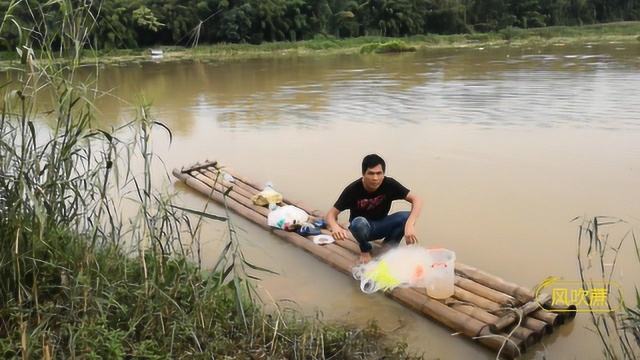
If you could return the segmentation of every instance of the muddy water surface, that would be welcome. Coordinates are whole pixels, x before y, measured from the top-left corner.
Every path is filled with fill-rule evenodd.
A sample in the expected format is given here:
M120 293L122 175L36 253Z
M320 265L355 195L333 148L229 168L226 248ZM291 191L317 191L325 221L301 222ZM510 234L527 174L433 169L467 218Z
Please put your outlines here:
M272 181L277 189L322 211L330 207L345 184L358 177L361 157L374 151L388 160L387 172L424 198L425 205L417 227L421 246L443 246L456 252L458 260L524 286L532 286L550 275L569 281L579 280L576 243L579 222L571 222L575 217L601 215L621 216L637 228L640 210L640 44L589 44L538 48L494 48L420 51L414 54L383 56L360 55L266 59L219 63L150 63L101 70L101 87L112 92L98 103L106 121L117 123L131 118L131 102L140 92L153 101L156 118L171 127L174 137L170 147L166 136L159 135L154 143L169 169L213 158L260 183ZM240 218L234 218L251 260L279 272L279 276L264 275L259 285L267 302L297 308L310 315L319 310L325 319L344 319L363 324L372 319L430 359L492 359L491 353L380 294L368 295L361 293L356 282L295 247ZM548 359L601 359L598 336L588 330L589 318L581 313L573 323L560 329L523 358L533 358L535 351L544 351ZM629 301L640 278L632 246L624 247L618 267ZM204 264L212 264L226 236L225 226L211 224L203 240ZM176 184L181 191L181 203L202 209L204 198ZM169 180L158 177L158 183L170 184ZM399 203L394 209L405 209L406 205Z

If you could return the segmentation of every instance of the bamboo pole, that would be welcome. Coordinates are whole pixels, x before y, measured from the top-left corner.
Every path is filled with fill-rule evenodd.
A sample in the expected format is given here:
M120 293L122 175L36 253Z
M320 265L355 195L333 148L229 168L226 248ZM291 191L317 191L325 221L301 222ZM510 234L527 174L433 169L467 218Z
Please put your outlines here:
M526 328L530 329L541 334L543 336L548 335L553 333L553 326L542 321L528 316L523 318L521 325Z
M208 184L215 184L221 187L221 192L223 192L227 189L231 189L231 191L236 193L236 195L250 201L253 195L244 189L235 182L232 183L225 180L223 178L219 173L213 172L209 169L200 169L202 170L191 172L190 174L195 177L203 177Z
M486 286L473 281L461 276L456 276L455 281L455 285L461 288L483 297L501 305L502 306L513 306L517 301L511 296L495 290Z
M518 308L522 315L523 316L527 316L532 313L540 309L539 301L534 300L525 304ZM502 329L512 324L517 320L517 315L510 311L507 315L501 317L499 321L495 323L498 329ZM543 303L549 298L549 294L544 294L539 298L543 301L540 302Z
M255 182L250 180L243 175L233 169L230 168L226 166L221 166L217 164L213 167L218 171L222 171L227 173L231 175L237 181L239 181L243 183L252 188L258 192L262 191L264 187L259 185Z
M454 288L454 297L462 301L470 303L480 308L488 311L495 312L501 310L501 306L496 303L456 286Z
M534 312L530 314L532 318L543 321L548 324L552 325L554 327L558 327L564 323L564 318L556 313L552 313L544 309L539 310Z
M204 164L197 163L191 166L186 168L184 167L179 170L182 173L187 173L192 171L196 171L203 168L214 167L214 169L217 165L217 161L211 161L207 160Z
M195 179L205 184L205 185L221 194L224 194L228 192L228 196L240 202L244 203L244 197L236 191L232 184L224 184L222 179L211 178L205 175L199 171L191 171L189 172L184 172L183 175L190 176Z
M232 199L246 207L246 208L259 214L260 215L265 217L265 224L266 222L266 217L270 211L263 207L258 206L254 204L249 200L232 189L227 193L227 197ZM224 187L223 185L214 181L204 175L200 173L191 174L191 176L198 180L202 182L219 193L222 194L226 193L229 188Z
M470 266L457 262L455 264L455 269L466 277L495 290L512 296L521 303L514 305L519 305L528 302L534 299L535 295L533 291L519 285L507 282L496 276Z
M350 235L347 239L341 240L336 240L335 244L343 248L358 254L360 254L360 249L358 244L356 240ZM370 242L373 248L373 252L379 253L381 246L376 242ZM322 230L322 233L326 235L331 235L331 232L327 230Z
M564 307L551 306L549 301L542 306L547 310L553 312L562 318L561 323L562 324L568 323L575 318L577 313L577 309L576 305L571 305Z
M174 171L174 176L185 182L189 186L221 204L225 204L225 199L224 195L212 189L204 183L197 179L189 175L183 174L179 171ZM242 204L231 198L226 197L226 202L230 209L252 221L264 228L270 231L270 228L264 220L263 216L248 208Z
M360 250L357 243L354 241L348 238L349 239L340 240L336 240L334 244L352 252L360 254ZM323 231L323 234L327 234L330 235L332 234L328 231Z
M494 351L498 351L503 346L504 340L494 333L495 329L493 325L484 323L465 314L451 308L439 301L425 296L419 293L406 288L396 288L384 294L395 299L404 305L424 315L432 318L448 327L473 339ZM502 354L504 358L512 359L518 356L523 349L523 342L519 339L514 339L515 345L511 343L506 343Z
M333 251L348 259L352 260L355 266L357 264L358 256L359 255L347 249L341 247L336 244L340 242L341 241L334 241L333 243L324 245L316 245L318 246L322 246L330 248Z
M565 318L564 323L566 323L572 320L576 317L577 311L576 312L577 308L576 305L569 305L569 306L565 308L564 307L563 312L558 313L560 314Z
M234 181L235 182L230 182L224 179L223 176L220 176L218 171L210 168L206 168L199 171L201 173L211 179L221 183L228 188L233 188L233 190L237 192L241 195L249 199L250 199L255 195L260 193L252 189L252 190L247 189L243 183Z
M516 324L519 316L514 312L510 312L508 316L500 317L490 313L486 309L492 311L496 311L501 309L500 305L483 298L466 290L456 287L454 296L467 304L457 302L447 303L450 307L486 324L500 325L499 329L496 325L496 330L500 330ZM544 333L535 332L529 329L520 327L514 330L514 335L523 341L523 346L529 347L539 341ZM530 302L528 308L520 309L521 316L525 316L539 306L537 305L533 306L534 302ZM426 297L416 288L409 288L422 296L420 297Z
M475 306L479 309L488 313L494 313L503 312L507 314L501 317L496 316L491 323L495 325L497 330L501 330L512 326L517 323L520 316L524 317L539 308L539 305L534 301L530 302L519 308L510 310L502 307L500 304L494 302L456 286L454 289L454 297L462 301ZM540 333L536 333L534 337L529 336L532 334L523 334L528 331L517 331L517 336L521 335L527 346L533 345L533 340L539 340L544 334Z
M329 247L319 246L305 238L298 235L298 234L278 229L274 229L273 232L278 236L285 239L309 252L321 260L327 263L336 269L348 275L351 275L350 270L353 264L353 262L333 252Z
M433 318L445 325L470 337L493 334L493 326L482 322L458 311L450 308L442 302L428 297L420 293L407 288L398 287L384 293L386 295L395 299L413 309L423 314Z
M496 324L500 319L498 316L491 314L485 310L477 307L472 304L455 301L447 301L446 304L456 310L464 313L487 324ZM513 335L523 340L525 346L529 347L537 343L541 340L541 334L535 332L519 325L513 332ZM518 322L512 321L511 325L515 326ZM501 329L499 328L496 330L505 330L506 326Z

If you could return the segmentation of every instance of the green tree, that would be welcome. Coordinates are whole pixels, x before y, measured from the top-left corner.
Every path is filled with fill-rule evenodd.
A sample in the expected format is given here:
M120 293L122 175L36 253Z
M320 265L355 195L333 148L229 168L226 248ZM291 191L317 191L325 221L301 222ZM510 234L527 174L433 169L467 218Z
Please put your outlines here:
M360 35L359 29L360 25L357 15L358 11L357 3L352 1L347 3L345 7L333 14L331 20L333 32L339 37L355 37Z
M426 17L424 31L430 33L447 34L468 33L469 31L467 24L467 12L468 6L467 1L451 0L439 0L430 2L425 5Z
M525 29L532 27L544 27L545 25L544 16L538 12L541 8L537 0L522 0L520 1L509 3L509 13L517 19L515 24L512 25Z
M157 19L154 14L150 9L145 6L142 6L137 9L133 11L133 19L135 24L140 27L146 29L153 31L158 31L164 24L160 23Z
M497 0L88 0L81 2L69 0L46 1L28 0L0 0L0 14L5 14L0 32L0 47L14 49L22 40L40 42L44 34L88 34L91 46L97 49L130 48L153 44L176 45L192 45L202 43L239 42L258 43L266 41L293 41L313 38L319 34L341 37L352 37L364 35L381 35L393 37L409 36L426 32L451 34L469 32L472 26L474 31L495 31L511 26L526 28L556 25L576 25L640 19L640 0L521 0L517 1ZM86 7L90 8L91 17L81 22L60 15L77 12ZM69 49L69 37L55 35L57 47Z
M286 40L285 34L288 33L291 22L284 18L287 8L284 0L249 0L251 24L251 29L250 42L256 44L266 41L270 42L275 41L282 41Z
M544 16L546 26L552 26L563 25L567 23L566 9L568 6L568 1L564 0L539 0L540 13Z
M395 1L387 0L371 0L362 4L361 8L364 13L364 23L365 33L370 33L385 36L393 36L391 37L405 36L422 33L424 26L424 20L427 14L428 4L426 1L400 0Z
M288 39L292 41L311 39L317 32L314 33L310 25L310 19L305 12L305 0L291 0L287 2L284 18L289 20Z
M508 18L509 13L508 12L507 4L505 0L476 0L469 6L468 16L467 18L469 23L475 26L479 31L490 31L500 29L505 23L505 18Z
M164 24L164 27L158 31L158 36L166 45L177 45L175 44L186 45L189 41L191 36L200 23L196 13L198 3L193 0L183 1L185 0L168 0L164 1L150 0L145 0L147 5L152 11L158 22Z
M331 7L328 0L303 0L303 4L301 8L301 13L306 17L310 33L311 31L310 37L312 37L316 34L323 34L327 35L330 31L330 27L331 17L333 16Z
M137 37L135 30L135 22L133 14L134 10L139 6L140 1L116 0L108 0L110 1L91 2L91 11L95 20L95 26L91 34L92 40L92 46L97 49L133 48L138 46Z
M593 23L594 19L595 19L594 14L593 6L589 2L589 0L570 0L569 5L567 9L568 13L568 17L572 19L573 21L572 25L581 25L584 23L588 24Z
M251 14L251 5L245 1L221 0L219 6L222 11L220 24L217 28L216 36L219 41L237 43L248 42L251 37L251 29L252 25Z

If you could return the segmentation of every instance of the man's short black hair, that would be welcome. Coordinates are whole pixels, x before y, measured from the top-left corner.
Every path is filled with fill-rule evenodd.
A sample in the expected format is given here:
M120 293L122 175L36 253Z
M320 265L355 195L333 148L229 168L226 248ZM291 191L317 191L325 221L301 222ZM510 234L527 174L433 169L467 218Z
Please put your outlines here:
M386 164L383 158L376 154L369 154L364 157L362 163L362 172L363 176L365 174L367 169L376 167L377 165L381 165L383 173L386 172Z

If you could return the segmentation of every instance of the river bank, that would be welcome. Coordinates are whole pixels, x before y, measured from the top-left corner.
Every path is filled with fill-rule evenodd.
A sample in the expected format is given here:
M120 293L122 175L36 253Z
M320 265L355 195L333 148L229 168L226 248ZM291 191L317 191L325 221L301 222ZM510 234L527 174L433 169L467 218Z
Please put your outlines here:
M401 39L408 45L420 50L439 48L485 47L490 46L498 47L505 46L521 47L526 46L542 46L556 44L561 45L575 43L618 42L624 43L640 41L640 22L619 22L621 23L602 24L577 27L552 27L532 29L520 29L514 28L492 33L444 35L420 35ZM280 56L311 56L360 53L362 46L373 43L383 43L399 39L386 37L366 37L343 39L337 39L321 36L311 41L266 43L260 45L232 44L202 45L190 48L178 47L160 47L155 50L162 52L162 61L183 60L219 61ZM125 54L115 53L111 55L99 56L99 62L104 64L128 61L143 61L153 57L148 49L137 53Z
M363 46L374 43L383 43L399 39L396 38L370 36L366 37L339 39L320 35L313 40L305 41L264 43L260 45L240 44L218 44L210 45L202 44L190 47L174 46L159 46L152 49L124 49L95 52L86 50L80 62L85 65L96 64L100 66L117 65L126 65L151 61L224 61L281 56L316 56L360 53ZM563 26L528 29L509 28L498 32L448 35L437 35L431 34L402 38L403 42L420 50L439 48L488 47L498 47L509 46L513 47L559 45L582 43L591 43L614 42L627 43L640 41L640 22L618 22L614 23L568 27ZM19 55L0 51L0 70L10 68L20 61Z

